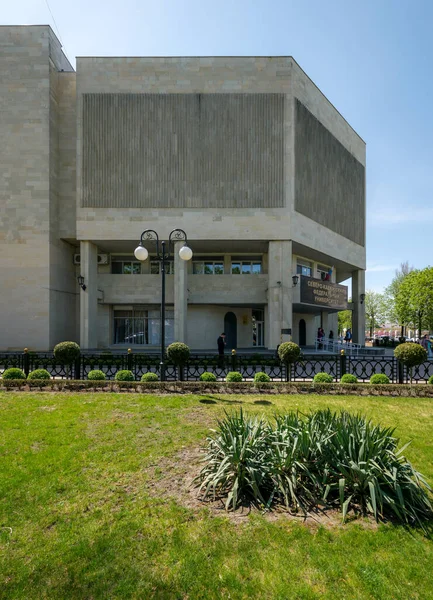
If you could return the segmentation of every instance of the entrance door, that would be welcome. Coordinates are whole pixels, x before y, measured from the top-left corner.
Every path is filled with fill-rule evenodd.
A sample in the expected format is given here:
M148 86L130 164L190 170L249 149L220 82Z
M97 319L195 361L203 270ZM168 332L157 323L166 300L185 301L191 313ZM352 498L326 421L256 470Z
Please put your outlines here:
M261 309L253 309L252 312L253 339L253 346L257 346L260 347L264 346L264 311Z
M299 345L302 346L306 346L306 323L304 319L299 320Z
M227 312L224 318L224 331L226 335L226 349L237 349L237 320L236 315L232 312Z

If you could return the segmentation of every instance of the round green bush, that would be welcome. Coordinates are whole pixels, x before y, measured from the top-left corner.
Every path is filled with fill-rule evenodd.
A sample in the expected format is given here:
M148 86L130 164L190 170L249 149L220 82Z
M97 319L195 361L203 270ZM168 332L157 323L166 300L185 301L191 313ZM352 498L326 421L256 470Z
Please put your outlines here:
M184 365L188 362L190 355L190 351L189 347L185 344L180 342L174 342L167 347L167 358L171 361L176 365L180 366Z
M394 350L394 356L406 366L410 368L421 364L427 360L427 352L425 348L418 344L409 342L401 344Z
M135 379L133 373L129 370L121 370L116 372L115 379L117 381L135 381Z
M216 382L217 380L217 379L214 373L209 372L205 372L200 375L200 381L209 382Z
M271 379L269 375L263 372L257 372L254 377L254 382L257 383L266 383L271 381Z
M345 384L353 384L358 383L357 377L355 375L351 374L344 374L341 378L340 383Z
M17 368L9 368L4 371L2 377L5 380L23 380L27 379L25 374L21 369Z
M100 370L93 370L88 373L87 379L93 381L102 381L106 380L106 376L104 372Z
M333 377L329 374L324 372L320 372L315 375L313 379L313 383L333 383L334 381Z
M373 375L370 379L370 384L390 384L390 380L387 375L378 373Z
M28 378L30 380L48 380L52 379L50 374L47 370L43 369L37 369L29 373Z
M146 372L148 373L144 373L141 378L141 382L152 382L159 381L159 378L157 374L153 372Z
M428 380L428 384L432 384L433 386L433 375L431 376L430 376Z
M226 381L229 382L242 382L243 380L242 374L240 372L232 371L234 372L229 372L226 377Z
M278 354L280 359L283 363L290 364L296 362L300 358L301 354L300 347L296 343L292 342L284 342L279 346L278 350Z
M65 341L60 343L55 346L53 351L55 359L60 363L64 365L69 365L73 363L80 355L80 347L77 343L69 341Z

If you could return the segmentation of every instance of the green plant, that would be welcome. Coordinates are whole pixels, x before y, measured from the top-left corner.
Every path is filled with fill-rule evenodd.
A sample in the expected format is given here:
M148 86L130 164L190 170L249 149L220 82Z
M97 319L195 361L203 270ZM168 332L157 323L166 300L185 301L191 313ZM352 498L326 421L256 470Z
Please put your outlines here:
M147 372L142 375L141 380L143 382L152 382L159 381L159 378L157 374L153 372Z
M262 382L266 383L271 381L271 379L268 374L267 374L263 372L257 372L254 377L254 382L257 383L262 383Z
M205 372L200 375L200 381L209 382L216 382L217 380L217 379L214 373L209 372Z
M104 372L100 370L91 370L88 374L87 379L91 381L102 381L106 380L106 376Z
M239 372L233 371L227 373L226 380L228 382L242 382L243 380L242 374Z
M280 360L286 364L290 364L296 362L300 358L301 354L300 347L296 343L292 342L285 342L280 345L278 349L278 353Z
M390 380L387 375L380 373L378 373L371 376L370 380L370 384L389 384Z
M433 375L431 376L430 376L428 380L428 384L433 384Z
M330 374L324 372L320 372L314 375L313 382L316 383L333 383L334 379Z
M261 419L249 417L242 410L218 422L218 429L207 438L205 464L197 480L204 498L226 497L226 509L234 508L246 500L266 507L281 504L292 510L303 510L324 504L329 507L340 506L344 519L351 508L373 515L376 519L393 517L400 522L423 525L423 521L433 518L433 511L429 495L432 491L421 474L416 471L403 455L406 446L398 450L399 440L394 437L394 429L375 425L361 415L353 415L347 412L333 413L329 410L317 410L302 418L295 412L276 417L274 428Z
M346 374L343 375L340 380L340 383L345 384L354 384L358 383L357 377L355 375L346 373Z
M412 373L413 367L421 364L427 360L427 352L425 348L418 344L412 343L403 343L398 346L394 351L394 356L407 367L409 368L410 374L411 384L412 382Z
M69 365L73 363L80 355L80 348L78 344L74 342L69 341L65 341L60 343L55 346L53 351L55 359L60 363L64 365Z
M258 504L266 504L267 500L263 495L270 482L269 474L266 468L266 461L268 438L268 427L264 420L246 416L241 409L239 414L226 415L224 419L218 421L218 430L214 431L212 435L207 438L207 446L205 459L205 465L196 481L200 483L200 491L205 499L211 496L215 501L216 497L227 496L225 506L227 510L234 509L241 503L245 501L252 501Z
M189 347L185 344L181 342L174 342L167 347L167 355L168 359L176 365L181 366L185 365L188 361L190 356L190 351Z
M7 369L3 372L2 379L5 380L25 380L26 376L24 372L19 368L13 368L15 367Z
M48 380L52 379L50 374L47 370L43 369L37 369L29 373L28 378L30 380Z
M118 381L127 381L125 382L131 381L135 381L135 379L133 373L129 370L119 370L115 375L115 380Z

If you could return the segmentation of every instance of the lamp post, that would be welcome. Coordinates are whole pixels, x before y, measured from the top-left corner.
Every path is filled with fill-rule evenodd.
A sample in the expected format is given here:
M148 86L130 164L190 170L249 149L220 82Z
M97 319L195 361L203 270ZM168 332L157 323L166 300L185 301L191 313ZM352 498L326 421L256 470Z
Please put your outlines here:
M175 229L170 232L167 249L165 240L160 242L157 232L151 229L146 229L141 235L140 242L134 253L137 260L144 262L149 256L148 250L143 246L143 241L154 241L156 245L156 259L161 265L162 286L161 293L161 349L160 372L160 377L161 381L165 381L165 367L164 363L165 359L165 269L166 263L170 258L171 251L176 241L184 241L184 245L179 251L179 256L182 260L187 261L191 259L193 254L191 249L187 246L187 234L181 229Z

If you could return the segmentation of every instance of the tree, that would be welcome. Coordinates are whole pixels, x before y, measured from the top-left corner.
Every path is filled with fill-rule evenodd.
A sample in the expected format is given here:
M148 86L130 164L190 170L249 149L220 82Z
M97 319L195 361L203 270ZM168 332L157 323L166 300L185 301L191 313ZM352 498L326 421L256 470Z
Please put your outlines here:
M384 295L378 293L367 289L365 296L365 309L366 325L368 326L370 333L370 337L373 337L374 330L377 325L382 323L385 321L387 310Z
M405 326L409 324L408 317L409 307L407 301L405 302L403 298L401 298L399 303L397 303L397 299L401 285L407 276L414 270L413 266L409 266L409 261L400 264L400 268L395 270L395 276L390 285L386 288L385 293L386 310L389 321L396 322L401 326L401 336L405 336Z
M350 310L346 310L338 312L338 334L339 336L343 334L344 330L346 330L350 328L352 328L352 311Z
M396 299L396 307L402 317L402 323L406 325L413 322L418 329L419 337L423 328L433 329L433 267L428 267L420 271L419 270L410 272L404 279L401 284Z

